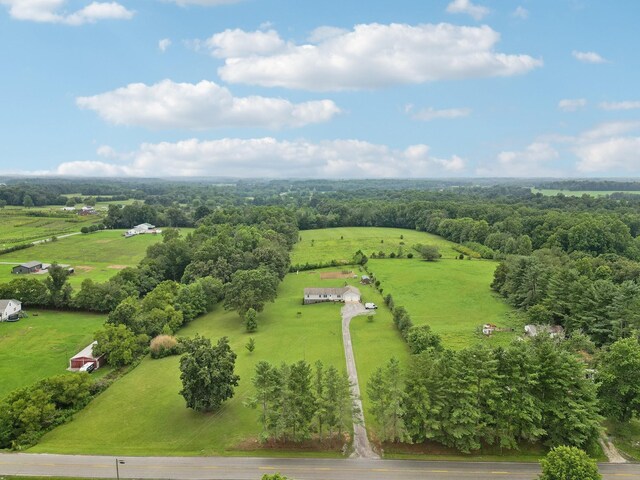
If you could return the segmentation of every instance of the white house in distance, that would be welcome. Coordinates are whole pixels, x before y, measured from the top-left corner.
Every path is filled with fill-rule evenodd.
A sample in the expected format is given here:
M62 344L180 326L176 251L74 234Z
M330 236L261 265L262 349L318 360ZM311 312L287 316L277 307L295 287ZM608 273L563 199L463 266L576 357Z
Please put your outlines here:
M154 225L147 223L142 224L138 225L127 231L124 235L127 238L135 235L151 233L154 234L161 233L161 230L156 228Z
M0 321L12 320L18 317L21 310L21 302L17 300L13 299L8 299L6 300L0 300Z
M355 303L360 302L360 291L356 288L352 286L348 286L341 288L305 288L304 293L303 304L309 304L325 302L334 302Z

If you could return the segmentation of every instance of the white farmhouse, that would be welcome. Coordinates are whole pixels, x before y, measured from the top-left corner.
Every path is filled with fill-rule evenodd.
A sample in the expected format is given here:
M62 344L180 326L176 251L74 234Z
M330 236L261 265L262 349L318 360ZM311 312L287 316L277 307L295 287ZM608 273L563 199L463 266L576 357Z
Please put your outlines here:
M305 304L309 304L325 302L333 302L356 303L360 301L360 293L358 289L352 286L348 286L341 288L305 288L303 302Z
M12 320L17 318L21 310L21 302L12 298L7 300L0 300L0 321Z

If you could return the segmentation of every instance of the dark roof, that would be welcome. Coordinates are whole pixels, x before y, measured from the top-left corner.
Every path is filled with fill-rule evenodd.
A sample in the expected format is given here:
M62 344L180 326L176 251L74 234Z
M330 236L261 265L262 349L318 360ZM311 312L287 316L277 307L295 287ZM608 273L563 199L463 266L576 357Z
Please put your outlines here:
M42 262L36 261L32 261L24 263L18 265L26 268L32 268L37 267L42 265Z

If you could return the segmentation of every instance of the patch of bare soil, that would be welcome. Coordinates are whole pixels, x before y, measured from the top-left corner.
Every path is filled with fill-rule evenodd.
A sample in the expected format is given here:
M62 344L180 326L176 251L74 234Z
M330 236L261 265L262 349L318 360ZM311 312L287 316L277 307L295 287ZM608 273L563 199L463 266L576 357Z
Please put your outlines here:
M85 272L89 272L95 269L91 266L85 266L81 265L79 266L74 266L75 270L79 270Z
M350 278L354 275L352 271L344 271L338 272L334 271L332 272L324 272L320 273L320 279L339 279Z
M257 438L253 437L247 439L233 447L232 450L245 451L257 451L261 450L284 451L297 451L295 452L318 451L343 452L345 447L350 441L350 437L346 434L342 437L335 436L330 439L312 439L301 442L294 442L269 440L265 442L260 442Z
M128 267L126 266L128 265L120 265L114 264L116 265L110 265L106 268L112 269L116 269L120 270Z
M97 240L93 243L100 244L106 244L111 242L113 240L105 239L100 239L102 240Z

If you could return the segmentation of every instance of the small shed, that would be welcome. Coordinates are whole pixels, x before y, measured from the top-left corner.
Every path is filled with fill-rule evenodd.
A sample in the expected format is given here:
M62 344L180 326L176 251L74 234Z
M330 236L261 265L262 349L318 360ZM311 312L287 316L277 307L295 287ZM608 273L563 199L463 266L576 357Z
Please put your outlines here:
M360 284L367 285L371 283L371 278L367 275L362 275Z
M33 273L39 271L42 267L42 262L36 261L31 261L29 262L23 263L12 268L12 273L17 274L26 274Z
M80 369L84 365L88 363L92 363L96 369L100 368L105 362L104 355L98 356L99 357L94 356L93 351L94 346L98 344L96 340L72 357L71 358L69 364L69 370L76 371Z
M482 332L485 335L489 336L496 330L497 326L493 324L489 323L483 325Z

